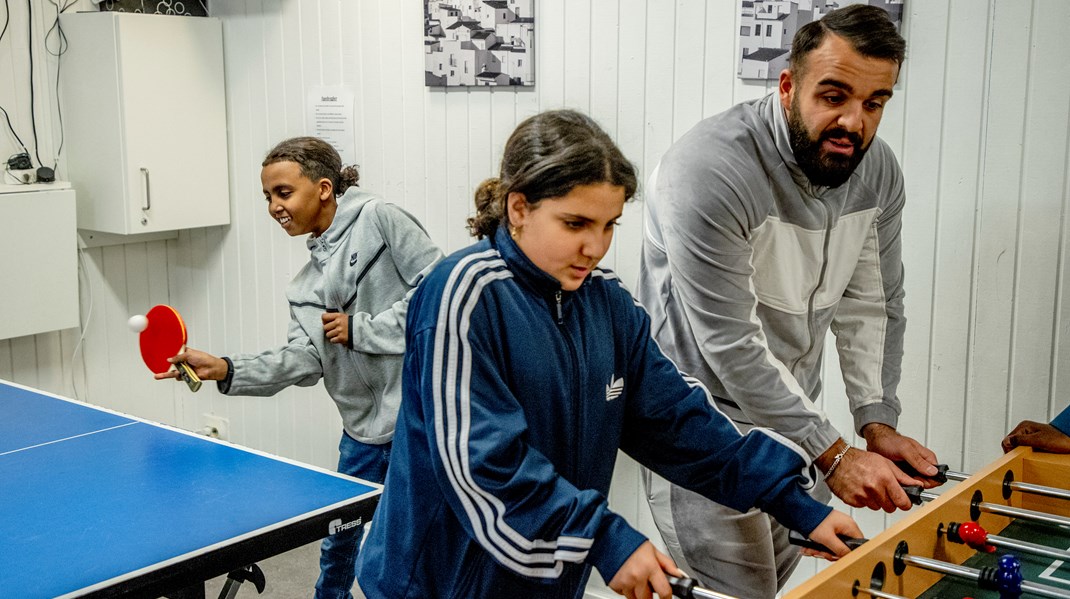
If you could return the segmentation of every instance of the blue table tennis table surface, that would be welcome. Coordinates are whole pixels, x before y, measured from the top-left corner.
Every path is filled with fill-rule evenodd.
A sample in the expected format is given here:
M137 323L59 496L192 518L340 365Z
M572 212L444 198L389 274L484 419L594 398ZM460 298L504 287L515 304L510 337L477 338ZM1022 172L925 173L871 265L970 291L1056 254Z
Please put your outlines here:
M254 561L323 537L342 525L370 517L382 488L378 485L71 400L0 380L0 597L20 598L136 595L160 591L159 580L170 578L172 583L204 580L248 564L240 561L252 556Z

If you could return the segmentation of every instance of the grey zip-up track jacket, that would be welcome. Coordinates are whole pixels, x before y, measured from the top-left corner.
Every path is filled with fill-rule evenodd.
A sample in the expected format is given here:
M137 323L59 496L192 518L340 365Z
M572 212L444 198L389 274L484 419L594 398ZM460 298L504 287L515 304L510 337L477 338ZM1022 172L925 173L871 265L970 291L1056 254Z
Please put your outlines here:
M391 441L401 397L401 376L405 346L404 328L409 300L415 287L443 256L416 219L398 207L358 188L349 188L341 198L332 224L322 235L306 240L312 257L290 283L286 293L291 315L286 345L259 353L232 357L233 375L220 386L224 394L270 396L290 385L311 386L323 378L326 389L335 402L348 435L367 444L381 444ZM328 342L320 315L332 311L348 313L350 346Z
M744 103L698 124L669 149L652 175L644 198L646 223L637 296L650 312L654 337L683 370L704 381L723 410L737 421L772 428L802 446L813 459L827 449L840 435L812 401L821 390L820 372L826 331L833 330L856 430L873 421L895 426L901 409L897 395L905 324L900 229L905 196L902 173L890 148L877 137L847 184L833 189L813 186L799 168L791 149L786 118L776 92L762 99Z

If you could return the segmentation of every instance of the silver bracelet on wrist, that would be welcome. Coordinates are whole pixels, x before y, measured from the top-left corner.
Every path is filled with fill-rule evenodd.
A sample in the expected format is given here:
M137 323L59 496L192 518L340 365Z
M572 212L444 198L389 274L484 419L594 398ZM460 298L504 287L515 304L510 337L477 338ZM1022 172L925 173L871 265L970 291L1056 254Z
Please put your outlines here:
M851 445L845 443L845 447L841 451L836 454L832 463L830 467L826 473L825 471L824 477L826 480L830 478L840 463L847 452L851 449Z

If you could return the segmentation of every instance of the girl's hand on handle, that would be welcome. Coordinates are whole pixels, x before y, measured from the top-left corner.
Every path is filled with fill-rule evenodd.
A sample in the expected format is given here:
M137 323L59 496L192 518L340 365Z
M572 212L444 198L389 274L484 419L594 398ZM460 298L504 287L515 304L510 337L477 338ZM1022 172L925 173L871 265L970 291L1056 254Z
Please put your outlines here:
M851 517L844 513L834 510L808 535L810 539L821 544L830 549L833 553L822 552L810 549L803 549L802 554L834 561L850 553L850 548L840 539L839 535L854 538L859 538L863 537L862 531Z
M657 550L650 541L646 541L633 552L616 573L609 583L611 589L629 599L653 599L655 593L662 599L672 598L672 590L665 572L682 577L686 575L676 567L671 558Z

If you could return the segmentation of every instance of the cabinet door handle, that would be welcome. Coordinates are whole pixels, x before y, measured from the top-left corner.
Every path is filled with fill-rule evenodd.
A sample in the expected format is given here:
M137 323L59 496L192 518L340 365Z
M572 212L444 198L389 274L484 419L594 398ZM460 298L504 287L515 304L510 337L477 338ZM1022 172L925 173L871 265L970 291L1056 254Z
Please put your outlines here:
M143 211L148 211L151 207L150 185L149 178L149 170L142 166L140 169L142 176L144 195L144 200L142 208Z

